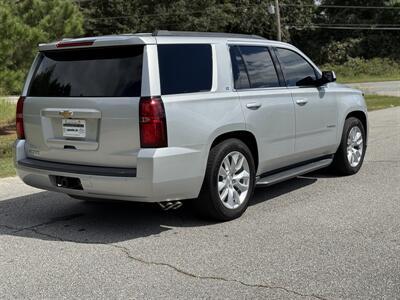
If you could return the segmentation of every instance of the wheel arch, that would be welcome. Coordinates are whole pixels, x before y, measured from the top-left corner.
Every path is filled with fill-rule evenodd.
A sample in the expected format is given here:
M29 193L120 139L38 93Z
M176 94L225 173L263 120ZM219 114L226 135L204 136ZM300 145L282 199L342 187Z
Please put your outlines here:
M360 120L363 125L365 131L366 139L366 143L368 140L368 134L367 134L369 129L368 127L368 123L367 116L365 112L360 110L355 110L350 112L346 115L345 120L346 120L351 117L354 117Z
M211 144L210 149L221 142L230 138L235 138L240 140L248 146L253 156L256 172L258 167L259 161L259 155L257 142L255 137L254 134L249 131L243 130L239 130L235 131L232 131L223 133L219 135L215 138Z

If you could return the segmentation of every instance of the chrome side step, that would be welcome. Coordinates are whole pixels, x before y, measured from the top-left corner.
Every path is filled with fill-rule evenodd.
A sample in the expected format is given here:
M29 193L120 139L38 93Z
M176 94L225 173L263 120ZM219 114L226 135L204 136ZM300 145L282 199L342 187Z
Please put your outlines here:
M257 182L256 181L256 186L267 186L281 182L291 178L323 168L328 166L332 163L333 159L332 158L324 159L291 169L287 170L264 177L259 178Z

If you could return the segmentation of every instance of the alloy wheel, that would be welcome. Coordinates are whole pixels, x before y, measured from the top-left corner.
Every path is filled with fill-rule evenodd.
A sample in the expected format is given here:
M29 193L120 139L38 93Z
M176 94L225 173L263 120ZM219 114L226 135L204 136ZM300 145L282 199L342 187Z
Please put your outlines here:
M363 138L362 133L359 127L355 126L350 129L347 140L347 158L350 165L353 168L358 166L361 160L363 152Z
M219 197L224 206L230 209L236 209L244 202L249 191L250 181L250 171L248 162L245 156L241 153L237 151L233 151L228 154L221 162L218 174L218 191Z

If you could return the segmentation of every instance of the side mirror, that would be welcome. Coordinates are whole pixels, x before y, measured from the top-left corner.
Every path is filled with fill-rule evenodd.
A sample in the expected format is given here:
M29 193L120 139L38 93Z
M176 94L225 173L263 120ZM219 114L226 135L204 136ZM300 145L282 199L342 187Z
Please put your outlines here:
M296 82L296 86L315 86L318 82L319 81L314 79L310 76L308 76Z
M319 84L321 85L325 85L324 84L336 81L336 76L334 71L324 71L322 72L322 76L319 80Z
M317 79L314 79L310 76L308 76L296 82L296 86L314 86L318 87L324 85L324 84L336 81L336 76L334 72L335 71L323 71L321 77Z

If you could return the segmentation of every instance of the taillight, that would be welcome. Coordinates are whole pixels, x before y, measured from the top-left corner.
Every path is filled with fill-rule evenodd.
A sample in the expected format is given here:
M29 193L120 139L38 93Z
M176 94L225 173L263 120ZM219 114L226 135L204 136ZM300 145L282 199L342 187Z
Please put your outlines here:
M23 109L25 97L23 96L21 96L18 100L16 110L16 128L17 138L20 139L25 139L24 127L23 114Z
M160 97L141 97L139 104L139 111L140 133L141 148L152 148L167 147L167 130L165 112L163 103Z

